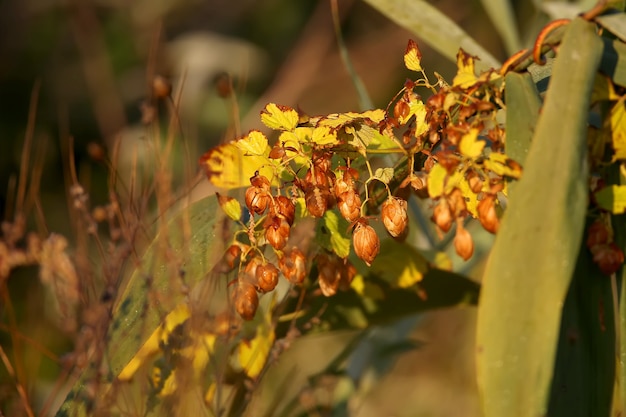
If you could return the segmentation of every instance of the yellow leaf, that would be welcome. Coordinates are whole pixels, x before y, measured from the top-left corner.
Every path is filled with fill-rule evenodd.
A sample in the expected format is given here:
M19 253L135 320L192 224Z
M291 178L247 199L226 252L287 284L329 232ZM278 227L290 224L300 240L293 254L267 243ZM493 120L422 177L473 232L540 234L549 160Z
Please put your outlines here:
M379 168L375 171L374 176L376 178L380 181L386 184L388 184L393 178L394 173L394 169L391 167L387 167L383 168Z
M407 123L411 118L412 116L416 115L416 129L415 136L418 136L425 132L428 128L427 124L425 123L426 111L425 107L423 103L418 97L417 95L411 95L411 98L409 102L409 111L404 117L400 116L398 119L399 123L403 125Z
M603 188L594 194L596 201L600 207L614 214L623 214L626 210L626 186L620 185L611 185Z
M507 155L495 152L491 152L488 157L484 162L485 168L500 176L506 176L512 178L520 178L522 174L522 167L516 162L507 156Z
M240 204L238 200L232 197L223 195L216 193L220 206L226 215L233 220L237 221L241 218L242 210Z
M118 375L118 379L122 381L127 381L131 379L139 368L143 365L160 350L161 344L167 343L169 336L173 330L186 321L190 316L190 311L187 304L181 304L166 316L163 323L154 331L134 356Z
M611 78L602 74L596 74L592 91L591 102L595 103L599 101L614 101L620 99L619 95L615 92L615 88L611 79Z
M479 129L472 129L462 137L459 146L459 150L462 155L475 159L481 156L483 150L486 144L486 142L482 140L477 140Z
M473 217L476 218L478 217L477 207L478 203L477 194L472 191L467 180L464 177L459 184L459 188L462 194L465 198L466 206L467 211L472 214Z
M471 86L476 83L477 79L475 75L475 71L474 64L475 57L471 56L461 49L460 49L457 55L457 74L453 80L453 87L467 88Z
M240 342L238 350L238 357L239 363L246 374L249 378L254 379L259 376L265 365L271 349L275 340L275 336L271 320L271 312L272 308L268 308L268 310L264 317L263 322L258 325L256 335L252 340Z
M421 61L422 56L417 44L414 40L410 39L407 46L404 56L404 62L406 67L410 70L418 72L422 72Z
M268 127L272 129L290 131L296 128L299 118L297 111L287 106L279 105L270 102L261 112L261 121Z
M618 101L612 109L610 114L611 134L613 146L615 153L613 157L613 161L620 159L626 159L626 109L624 101Z
M395 287L404 288L408 288L421 281L425 272L428 270L428 263L420 253L410 245L398 242L392 239L385 239L381 244L381 249L379 254L373 262L370 268L373 274L385 280Z
M228 189L250 186L250 178L254 176L256 171L270 179L273 185L277 185L278 175L274 175L277 162L268 158L270 148L264 135L257 131L252 131L241 139L217 146L204 154L200 159L200 164L204 169L209 181L217 187Z
M330 114L327 116L321 118L317 124L317 126L325 126L336 129L355 122L361 122L376 125L385 119L385 111L381 109L376 109L374 110L370 110L360 113L353 112Z
M428 191L430 198L436 198L442 195L444 188L445 180L448 174L446 170L441 165L437 164L432 168L428 174L427 181Z
M318 145L327 145L340 143L338 142L336 131L332 131L330 127L326 126L317 126L312 132L311 141Z
M383 290L377 285L366 280L361 274L357 274L353 279L350 285L353 290L361 296L369 298L375 300L383 300L385 297Z

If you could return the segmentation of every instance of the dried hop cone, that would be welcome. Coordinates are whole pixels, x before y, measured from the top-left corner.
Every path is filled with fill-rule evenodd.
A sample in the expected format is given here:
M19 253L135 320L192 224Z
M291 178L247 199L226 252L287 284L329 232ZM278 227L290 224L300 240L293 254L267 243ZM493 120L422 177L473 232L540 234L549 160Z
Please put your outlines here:
M245 195L245 202L248 209L252 212L258 214L263 214L271 202L271 197L268 192L258 187L252 186L246 190Z
M403 234L408 224L407 201L396 197L390 197L382 204L381 216L384 226L392 237L397 237Z
M256 268L256 278L257 290L264 293L274 290L278 283L279 270L271 263L267 263L261 265Z
M222 259L222 272L226 273L232 271L238 263L240 259L242 251L240 245L233 244L227 249Z
M368 223L366 219L362 218L357 221L353 233L353 245L356 255L364 261L369 267L378 254L380 249L380 241L375 231Z
M287 197L283 196L274 197L274 202L273 211L278 215L283 216L289 225L292 226L294 222L295 218L295 206L293 202Z
M460 217L457 220L457 225L456 234L454 240L454 244L456 252L460 257L467 261L468 259L472 257L474 250L474 245L473 240L470 234L463 225L463 221Z
M301 284L304 280L306 276L306 259L304 254L298 249L294 247L283 255L279 260L279 267L284 276L293 284Z
M445 198L441 198L437 204L434 209L432 218L436 225L444 232L448 232L452 225L453 220L450 208L448 203Z
M358 219L361 215L361 201L360 197L355 190L351 189L351 190L344 192L338 196L338 201L337 206L341 214L347 221L352 222Z
M615 243L611 242L611 243L595 245L591 250L593 255L593 260L604 274L610 275L618 271L620 267L624 264L624 253Z
M600 244L604 244L609 242L609 237L610 233L606 225L601 221L599 220L592 223L589 227L587 231L587 237L586 244L589 249L591 249L595 246Z
M257 292L254 286L248 282L240 280L233 294L233 299L236 312L245 320L252 320L258 307L258 303L259 301Z
M478 217L480 222L484 229L492 233L496 233L498 231L500 222L496 212L495 203L497 197L493 194L488 194L478 203L477 207Z
M264 225L265 229L265 237L266 239L274 249L280 250L284 248L290 235L290 226L288 222L283 216L271 215L266 218Z
M325 188L315 186L311 186L306 189L305 194L305 200L307 209L310 213L312 215L319 218L323 217L328 207L328 190Z

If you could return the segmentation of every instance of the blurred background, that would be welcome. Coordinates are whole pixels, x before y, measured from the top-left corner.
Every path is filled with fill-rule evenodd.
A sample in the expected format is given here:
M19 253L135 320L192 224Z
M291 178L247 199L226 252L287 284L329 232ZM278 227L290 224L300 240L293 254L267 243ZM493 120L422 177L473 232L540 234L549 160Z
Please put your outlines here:
M312 115L359 110L359 98L350 75L340 57L329 0L3 0L0 4L0 219L12 220L18 174L23 163L21 153L26 136L33 136L32 154L38 157L28 165L42 170L40 189L40 220L28 217L28 229L63 234L71 240L74 233L68 207L68 156L72 147L77 174L95 205L108 202L107 170L103 160L116 143L120 143L117 165L122 177L134 154L144 146L148 133L142 121L154 100L153 80L158 74L172 83L180 127L178 140L185 141L192 162L212 146L253 128L262 129L258 113L268 101L291 106ZM470 416L478 414L472 351L474 310L457 310L431 313L407 325L400 337L412 332L423 346L402 355L365 397L354 416ZM451 81L457 66L361 0L338 0L338 12L347 52L375 107L385 107L410 75L404 67L402 57L409 37L418 40L423 56L423 66L430 77L434 71ZM34 358L28 370L35 390L53 382L60 369L56 362L39 354L43 348L60 357L71 345L71 340L58 336L55 322L46 318L45 298L34 267L15 270L3 291L8 291L16 312L17 327L26 338L39 341L25 343ZM505 47L479 0L436 0L429 2L443 12L500 61L506 59ZM512 0L520 33L532 33L537 23L534 2ZM15 398L15 386L4 367L0 366L0 411ZM4 308L0 308L0 345L9 344ZM219 87L226 79L236 92L232 99L221 98ZM168 109L168 101L155 104L156 111ZM212 192L205 183L199 195Z

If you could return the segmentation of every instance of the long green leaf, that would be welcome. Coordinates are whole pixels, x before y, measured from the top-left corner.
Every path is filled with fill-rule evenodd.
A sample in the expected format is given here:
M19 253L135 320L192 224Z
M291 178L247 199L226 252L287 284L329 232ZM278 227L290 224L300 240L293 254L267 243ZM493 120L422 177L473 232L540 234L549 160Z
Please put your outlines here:
M477 344L477 370L486 417L538 417L546 415L562 309L575 266L581 241L587 203L586 126L593 83L602 53L602 43L596 34L594 25L576 18L568 27L553 68L553 74L525 166L524 174L512 196L486 268L478 313Z
M531 144L531 140L534 133L541 105L541 99L530 74L526 73L521 74L513 72L506 74L505 83L505 99L508 110L506 116L506 152L508 156L520 163L523 165Z
M106 338L107 351L105 355L110 370L99 383L110 383L137 352L147 338L162 321L163 317L185 298L181 285L193 288L209 274L221 253L222 240L219 234L219 206L214 195L193 204L170 220L147 249L129 280L124 291L113 308L112 319ZM94 382L99 380L97 369L87 370L73 388L57 414L58 417L91 415L90 410L96 405L87 393ZM189 237L185 230L192 231Z
M564 305L558 349L550 398L549 416L584 417L588 416L607 417L611 416L611 407L616 365L614 311L611 278L601 273L592 260L591 253L583 243L578 259L573 279Z
M481 0L482 5L502 38L508 54L512 54L521 49L521 42L514 15L512 4L509 0Z
M482 63L489 67L498 68L500 64L497 59L460 28L457 24L436 8L424 0L364 0L399 25L410 31L443 55L451 60L456 62L456 57L459 47L471 54L479 57Z

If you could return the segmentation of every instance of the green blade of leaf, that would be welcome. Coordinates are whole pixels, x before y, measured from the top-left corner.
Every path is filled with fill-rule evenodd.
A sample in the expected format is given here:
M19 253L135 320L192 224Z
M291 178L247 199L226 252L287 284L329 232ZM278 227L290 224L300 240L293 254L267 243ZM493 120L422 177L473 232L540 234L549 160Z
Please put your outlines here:
M547 415L548 397L554 364L562 308L574 269L583 231L587 201L586 143L587 121L592 88L602 53L602 43L596 34L594 25L576 18L568 27L554 65L551 81L527 158L523 175L512 195L485 271L477 328L477 369L483 402L485 417L535 417Z
M130 277L123 293L113 307L111 324L107 333L106 354L110 370L103 383L110 383L137 352L147 338L159 325L166 314L184 300L185 296L182 290L175 290L184 282L189 288L193 288L209 274L222 252L220 248L223 243L218 225L223 217L215 214L220 211L216 196L211 196L195 203L172 218L147 249L141 260L141 264L137 267ZM64 403L57 413L57 417L88 415L84 407L90 396L84 394L89 389L88 385L89 379L98 378L90 372L84 372L82 377L73 387ZM180 264L172 266L172 259L181 260ZM192 234L187 238L184 230L191 230ZM153 300L159 300L162 304L155 305Z
M514 160L523 165L527 154L531 144L531 139L535 131L541 105L541 99L530 74L526 73L521 74L515 72L511 72L506 75L505 82L505 98L507 106L512 111L507 111L506 120L506 154Z
M607 14L596 18L595 21L614 35L626 43L626 13L617 13L615 14Z
M521 49L521 41L519 35L511 2L508 0L480 0L484 8L502 39L508 54L511 55Z
M412 32L423 41L452 61L456 63L456 57L459 47L471 54L478 56L483 64L487 67L497 68L501 63L443 13L426 1L420 0L364 0L369 4L399 25Z
M593 262L591 254L586 245L582 245L571 285L565 301L562 320L548 415L573 417L618 415L611 412L611 406L616 365L614 312L611 279L602 273Z

